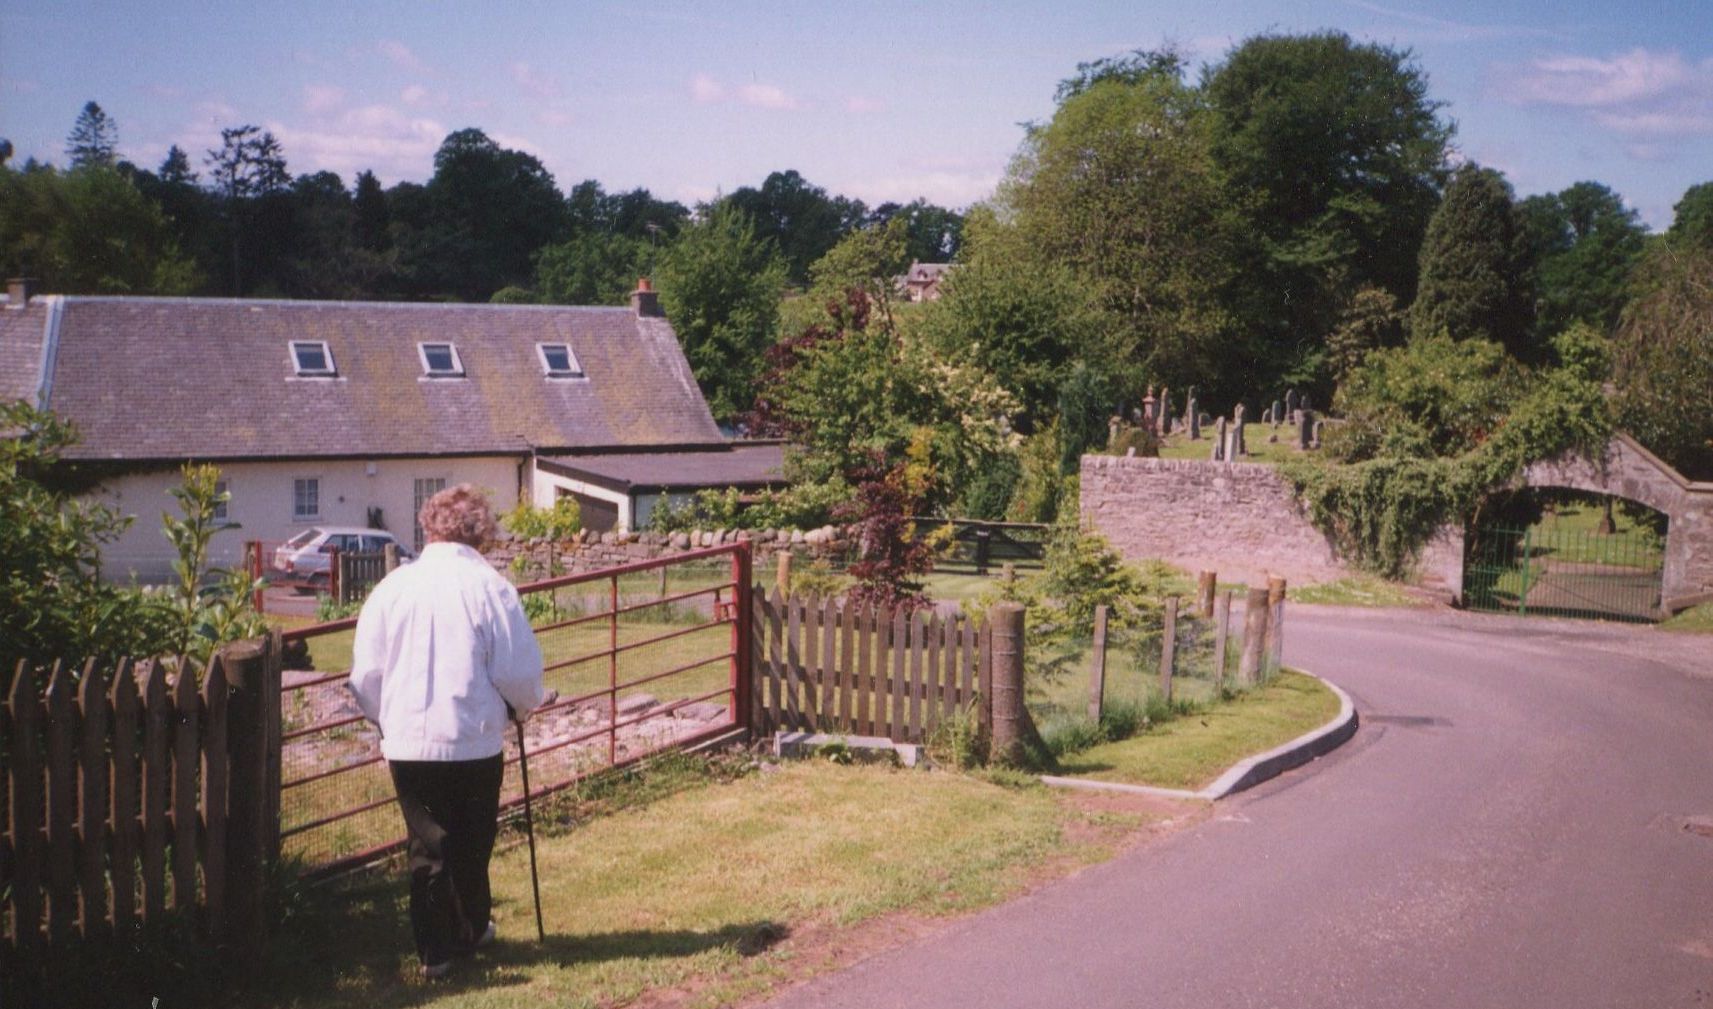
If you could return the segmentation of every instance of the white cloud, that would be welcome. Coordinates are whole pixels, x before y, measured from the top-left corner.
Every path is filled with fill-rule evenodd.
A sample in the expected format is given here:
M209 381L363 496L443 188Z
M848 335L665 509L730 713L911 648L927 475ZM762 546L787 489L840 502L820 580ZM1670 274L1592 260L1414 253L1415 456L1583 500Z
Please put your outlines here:
M693 77L690 83L691 98L696 104L705 105L716 104L731 100L751 107L776 110L797 110L805 107L801 101L775 85L756 83L738 86L734 89L729 89L707 74L699 73Z
M1001 177L1000 169L995 168L984 171L931 171L893 176L851 180L837 187L837 191L856 196L872 206L887 202L907 203L919 198L950 208L960 208L991 197Z
M413 84L403 89L400 94L400 99L409 105L419 105L428 98L428 90L421 85Z
M886 107L884 102L862 96L854 96L847 99L845 106L847 111L857 114L863 114L881 111Z
M690 83L691 99L697 104L713 104L725 100L725 90L721 85L706 74L697 74Z
M738 98L744 104L760 108L783 110L792 110L801 108L802 104L777 86L763 84L742 85L738 90Z
M418 56L405 44L396 40L382 40L377 45L377 50L385 57L396 65L408 70L420 73L426 70L426 66Z
M345 91L334 85L312 85L304 87L304 110L311 114L322 114L333 111L345 103Z
M449 130L439 122L429 118L414 116L389 105L366 105L331 114L309 115L304 123L270 122L265 127L279 139L293 174L304 174L324 170L338 172L348 183L360 171L371 170L388 181L425 178L431 171L433 154Z
M573 123L573 116L569 113L557 108L547 108L537 113L535 118L540 124L555 128L563 128Z
M539 99L556 99L561 93L561 88L556 78L551 74L538 70L528 63L520 61L512 64L510 69L515 82L526 94Z
M1657 52L1636 48L1610 57L1560 56L1537 59L1512 76L1510 97L1517 103L1582 110L1595 126L1637 140L1627 148L1632 157L1654 161L1668 156L1669 149L1654 141L1713 134L1713 58L1692 62L1675 51Z

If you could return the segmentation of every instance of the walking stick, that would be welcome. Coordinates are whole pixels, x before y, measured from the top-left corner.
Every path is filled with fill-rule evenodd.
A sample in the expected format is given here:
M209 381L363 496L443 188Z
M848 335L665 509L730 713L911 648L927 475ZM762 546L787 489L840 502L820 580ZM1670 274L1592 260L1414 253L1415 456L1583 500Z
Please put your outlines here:
M531 801L523 723L520 719L514 723L517 729L521 776L523 789L526 834L530 857L531 878L536 922L538 931L538 941L545 943L545 937L537 865Z

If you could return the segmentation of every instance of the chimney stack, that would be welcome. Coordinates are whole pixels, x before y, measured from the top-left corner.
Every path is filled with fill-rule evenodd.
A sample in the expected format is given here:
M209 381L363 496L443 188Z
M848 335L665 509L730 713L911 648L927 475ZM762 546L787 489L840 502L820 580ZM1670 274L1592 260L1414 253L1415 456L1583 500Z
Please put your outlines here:
M23 308L36 292L37 281L32 278L12 278L7 281L8 289L8 307Z
M639 279L637 289L631 293L630 299L635 313L638 317L659 317L663 315L659 302L659 295L652 288L649 278L643 277Z

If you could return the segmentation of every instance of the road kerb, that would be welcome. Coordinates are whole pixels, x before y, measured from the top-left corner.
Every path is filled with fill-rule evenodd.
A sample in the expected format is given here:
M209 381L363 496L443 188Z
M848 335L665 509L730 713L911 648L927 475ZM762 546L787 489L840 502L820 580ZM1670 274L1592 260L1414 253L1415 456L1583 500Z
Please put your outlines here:
M1351 698L1336 684L1302 670L1295 670L1318 680L1338 697L1341 709L1334 718L1320 727L1279 746L1238 762L1203 789L1194 791L1045 775L1040 778L1046 784L1059 787L1147 795L1166 798L1213 801L1252 787L1332 751L1352 737L1358 728L1359 719Z

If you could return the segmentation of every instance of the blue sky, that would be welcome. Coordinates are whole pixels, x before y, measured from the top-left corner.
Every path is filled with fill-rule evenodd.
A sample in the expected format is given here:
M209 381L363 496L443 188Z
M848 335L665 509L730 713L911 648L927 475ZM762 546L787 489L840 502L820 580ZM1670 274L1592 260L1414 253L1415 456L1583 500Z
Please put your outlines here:
M292 172L375 170L385 183L427 178L433 152L447 132L470 125L540 157L564 189L590 176L615 191L641 185L686 203L760 181L770 170L795 168L816 184L875 203L919 197L958 207L988 196L1021 138L1018 123L1048 117L1055 83L1084 61L1175 41L1199 67L1253 33L1331 28L1412 51L1457 128L1460 155L1503 170L1525 196L1591 178L1613 187L1657 229L1688 185L1713 179L1713 3L1706 0L1439 2L1353 0L1065 3L550 3L373 3L302 0L293 4L0 0L0 132L25 156L63 163L64 138L84 101L96 99L119 123L121 155L153 168L173 142L187 149L196 168L223 126L256 122L280 137Z

